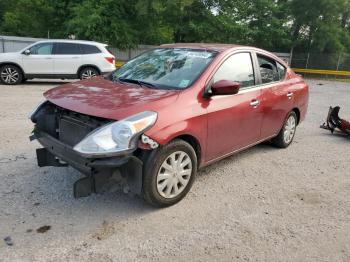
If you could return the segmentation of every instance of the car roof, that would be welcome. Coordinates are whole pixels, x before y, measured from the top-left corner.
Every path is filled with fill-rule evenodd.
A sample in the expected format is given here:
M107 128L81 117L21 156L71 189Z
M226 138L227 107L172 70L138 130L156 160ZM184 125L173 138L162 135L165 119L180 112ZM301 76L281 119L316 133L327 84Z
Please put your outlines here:
M45 43L49 42L60 43L70 43L85 44L96 45L100 45L107 46L107 44L97 42L93 41L79 40L61 39L48 39L46 40L42 40L35 43Z
M201 49L215 51L220 52L227 51L225 50L241 47L245 47L245 46L233 44L227 44L209 43L175 43L171 44L165 44L160 46L160 47L165 48L182 48L197 49Z

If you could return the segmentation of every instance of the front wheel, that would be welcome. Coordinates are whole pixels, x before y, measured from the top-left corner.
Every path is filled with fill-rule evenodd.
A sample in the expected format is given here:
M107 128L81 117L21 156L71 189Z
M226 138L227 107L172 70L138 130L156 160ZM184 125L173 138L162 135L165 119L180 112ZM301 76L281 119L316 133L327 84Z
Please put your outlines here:
M276 137L272 139L272 143L276 146L282 148L287 148L292 142L294 138L296 130L297 122L298 121L296 113L293 111L289 113L281 130L277 137Z
M11 65L5 65L0 68L0 79L1 83L8 85L15 85L21 83L23 78L23 75L21 71L17 66Z
M150 154L145 162L144 169L143 192L144 199L151 204L158 207L164 207L174 205L186 196L193 184L197 170L197 159L195 151L190 144L182 140L175 140L163 147L158 149Z
M86 67L82 69L81 69L79 73L79 77L81 80L88 79L89 79L96 76L100 75L99 71L96 68L92 67Z

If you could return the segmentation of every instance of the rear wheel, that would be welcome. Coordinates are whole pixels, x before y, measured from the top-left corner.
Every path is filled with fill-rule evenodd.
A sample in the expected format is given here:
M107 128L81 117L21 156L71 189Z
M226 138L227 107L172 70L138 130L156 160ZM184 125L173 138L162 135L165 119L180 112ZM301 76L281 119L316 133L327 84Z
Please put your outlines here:
M81 69L79 73L79 78L82 80L87 79L100 75L99 71L96 68L92 67L86 67L82 69Z
M23 78L23 75L21 71L17 66L11 65L5 65L0 68L0 79L1 83L8 85L15 85L21 83Z
M174 205L186 196L193 184L197 170L197 159L195 151L190 144L182 140L174 140L174 141L163 147L151 153L145 163L144 168L143 194L146 201L155 206L164 207Z
M272 143L276 146L281 148L285 148L289 146L292 142L294 138L296 130L297 122L298 121L296 113L293 111L288 114L288 115L283 126L283 127L277 137L276 137L272 139Z

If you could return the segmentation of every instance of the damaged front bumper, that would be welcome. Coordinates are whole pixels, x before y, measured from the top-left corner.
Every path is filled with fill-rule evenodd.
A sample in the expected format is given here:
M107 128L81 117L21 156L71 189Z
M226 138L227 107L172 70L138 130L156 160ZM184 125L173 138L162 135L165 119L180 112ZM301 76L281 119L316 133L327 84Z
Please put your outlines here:
M117 182L129 191L136 194L140 195L142 190L142 168L143 164L141 160L132 154L122 156L106 158L85 158L80 155L70 146L64 143L44 132L35 131L30 140L37 139L44 148L37 149L36 151L38 164L39 167L50 166L60 167L69 165L81 172L85 177L75 182L74 187L74 198L89 196L92 193L97 193L105 191L110 185Z

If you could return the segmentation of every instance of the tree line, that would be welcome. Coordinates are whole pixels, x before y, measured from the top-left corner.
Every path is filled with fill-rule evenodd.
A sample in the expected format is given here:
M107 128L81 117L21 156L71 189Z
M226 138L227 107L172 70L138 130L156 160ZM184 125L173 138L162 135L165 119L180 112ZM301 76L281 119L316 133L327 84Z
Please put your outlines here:
M174 42L209 42L232 43L251 45L274 51L289 52L293 50L297 52L331 53L350 52L350 0L11 0L0 0L0 33L21 36L60 38L66 38L70 35L74 35L78 39L84 39L104 42L121 49L131 48L139 44L150 44L155 45Z

